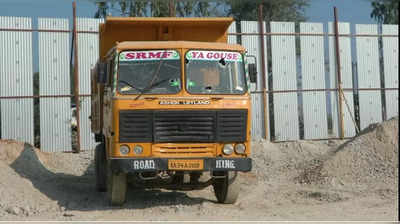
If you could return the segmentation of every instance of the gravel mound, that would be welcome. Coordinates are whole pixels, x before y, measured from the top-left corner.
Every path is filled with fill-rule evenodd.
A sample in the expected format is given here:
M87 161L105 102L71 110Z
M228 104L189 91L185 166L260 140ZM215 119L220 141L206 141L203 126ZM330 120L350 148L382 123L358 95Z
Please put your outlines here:
M79 191L75 191L75 198L70 195L74 190L69 186L75 186L77 182L92 182L84 180L92 176L87 174L91 170L88 166L89 162L78 158L71 153L46 153L25 143L17 142L13 140L0 140L0 217L7 215L13 215L21 217L29 216L41 213L56 212L63 212L69 204L82 201ZM94 189L92 186L86 186L88 192ZM90 158L90 154L86 157Z
M276 216L286 220L308 219L325 211L325 207L332 203L348 203L349 207L359 209L347 215L367 210L365 203L359 199L371 197L367 215L380 209L394 217L394 213L388 212L398 204L393 202L397 200L398 158L398 117L380 124L372 125L349 141L332 140L326 141L300 141L276 143L265 141L252 142L252 150L253 168L252 172L240 174L241 192L237 203L233 205L217 205L211 188L199 191L188 192L157 190L144 190L132 189L128 190L128 199L123 208L113 208L109 206L105 193L100 193L95 190L95 180L93 158L93 151L84 151L78 154L72 153L44 153L28 144L18 142L11 140L0 140L0 220L62 220L125 219L130 220L135 217L142 221L149 218L149 214L153 214L152 220L165 220L167 216L174 221L180 214L190 220L201 219L205 217L221 217L221 219L240 219L244 215L249 219L265 218L267 213L272 220ZM331 219L337 220L337 206L332 206ZM371 217L386 217L387 214L373 213ZM386 207L382 207L376 200L380 200ZM370 192L374 194L361 194L358 192ZM353 220L359 220L359 216L355 216ZM281 213L287 209L290 213ZM304 217L304 211L310 215ZM317 205L324 205L320 209Z
M324 155L331 149L335 148L344 141L334 140L336 141L298 141L277 143L273 143L266 141L254 142L252 147L253 170L259 181L263 182L278 178L284 180L292 179L299 174L297 171L309 163L310 159L318 158Z
M46 155L39 152L39 150L33 148L26 144L9 140L0 140L0 199L0 217L6 213L22 216L29 216L39 212L42 210L49 210L54 203L47 197L34 187L32 182L27 178L28 176L39 180L47 176L46 169L41 164L45 163L49 160Z
M321 156L308 161L307 163L303 165L302 172L294 180L300 183L313 184L328 184L340 186L349 186L362 190L375 190L385 186L397 191L398 167L398 117L379 124L373 124L360 132L359 135L353 138L336 148L332 148L326 153Z

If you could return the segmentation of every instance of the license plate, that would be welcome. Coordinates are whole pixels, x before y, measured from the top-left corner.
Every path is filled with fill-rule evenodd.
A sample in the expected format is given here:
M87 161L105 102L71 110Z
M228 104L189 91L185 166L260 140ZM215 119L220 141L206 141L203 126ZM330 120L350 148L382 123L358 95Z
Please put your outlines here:
M204 164L203 160L193 160L175 159L172 159L168 160L168 168L171 170L201 170L204 168Z

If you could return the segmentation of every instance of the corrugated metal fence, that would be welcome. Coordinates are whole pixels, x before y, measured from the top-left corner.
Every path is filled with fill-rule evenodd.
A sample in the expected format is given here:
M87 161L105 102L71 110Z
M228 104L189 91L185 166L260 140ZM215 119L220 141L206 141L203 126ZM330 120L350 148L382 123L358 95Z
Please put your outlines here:
M271 32L260 33L260 23L255 21L243 21L231 24L228 41L232 43L241 43L253 57L248 57L248 63L255 63L258 71L256 83L251 83L252 101L252 138L256 140L265 137L274 141L285 141L303 139L326 139L339 137L342 130L345 138L355 136L358 125L362 129L369 125L398 115L398 25L355 25L355 33L351 33L350 23L338 23L340 67L344 100L343 105L343 129L340 124L339 97L336 60L336 49L334 31L334 24L311 23L273 22L262 25ZM31 18L0 17L0 87L1 139L15 139L35 144L34 136L39 136L34 130L34 98L39 98L40 113L40 146L43 151L71 151L73 139L71 128L71 73L69 64L71 51L71 31L68 19L38 18L38 29L33 29ZM98 59L98 24L103 20L86 18L77 18L79 75L80 113L80 128L81 150L89 150L94 148L95 144L88 117L90 113L90 70ZM33 95L33 45L38 45L39 58L38 63L40 91L38 96ZM38 43L33 43L32 32L38 32ZM264 59L261 55L261 41L264 41ZM262 73L262 60L264 60L266 74ZM357 73L353 68L353 64L357 64ZM264 113L264 104L268 107Z
M11 96L17 97L33 95L33 83L32 32L0 32L0 97ZM34 139L33 106L33 99L25 98L10 98L6 99L2 99L0 103L1 109L1 139L15 139L32 143ZM5 17L0 17L0 28L9 29L31 29L32 26L30 18Z
M46 32L40 31L39 34L39 91L40 95L70 95L70 90L69 42L69 33L65 32ZM50 151L63 149L71 151L71 127L70 123L71 117L71 97L50 97L48 98L40 98L40 145L43 151ZM38 22L38 28L41 30L52 30L56 31L69 29L68 19L54 19L40 18Z

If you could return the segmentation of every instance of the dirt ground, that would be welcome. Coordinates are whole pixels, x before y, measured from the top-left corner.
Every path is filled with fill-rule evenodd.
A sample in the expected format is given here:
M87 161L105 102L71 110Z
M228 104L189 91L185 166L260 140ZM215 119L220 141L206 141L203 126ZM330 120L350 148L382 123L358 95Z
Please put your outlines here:
M68 153L43 153L29 145L9 140L0 140L0 221L13 220L57 220L61 221L80 220L168 220L172 221L185 220L197 221L222 220L313 221L398 221L398 118L376 125L371 125L358 136L348 141L331 140L327 141L303 141L280 143L272 143L265 141L252 143L253 172L241 174L241 191L238 201L232 205L217 204L211 187L202 190L189 192L157 190L139 190L129 189L126 204L122 207L110 207L104 193L96 192L92 150L78 154Z

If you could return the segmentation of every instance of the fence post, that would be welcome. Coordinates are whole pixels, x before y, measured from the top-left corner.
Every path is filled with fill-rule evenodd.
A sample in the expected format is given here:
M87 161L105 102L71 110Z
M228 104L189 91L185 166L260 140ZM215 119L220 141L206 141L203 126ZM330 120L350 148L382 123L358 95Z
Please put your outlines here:
M265 139L267 140L269 135L268 131L268 124L269 118L268 120L267 106L266 85L266 79L265 60L265 53L264 38L264 34L263 13L263 6L261 2L259 5L258 11L259 33L261 44L261 66L263 81L263 102L264 106L263 110L264 116L264 123Z
M71 4L73 4L73 33L74 59L74 93L76 108L77 131L77 147L76 152L79 153L81 148L80 145L80 111L79 90L79 84L78 63L78 52L77 35L76 14L76 1L75 1Z
M343 109L342 86L340 60L339 36L338 25L337 13L337 9L338 8L334 7L334 14L335 34L335 38L336 58L337 78L338 82L338 88L337 90L339 102L338 101L339 113L339 123L340 121L339 130L339 135L342 140L344 137L344 128Z

